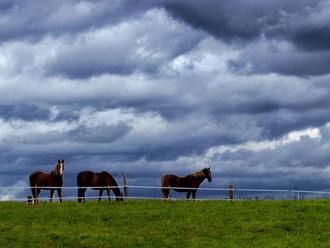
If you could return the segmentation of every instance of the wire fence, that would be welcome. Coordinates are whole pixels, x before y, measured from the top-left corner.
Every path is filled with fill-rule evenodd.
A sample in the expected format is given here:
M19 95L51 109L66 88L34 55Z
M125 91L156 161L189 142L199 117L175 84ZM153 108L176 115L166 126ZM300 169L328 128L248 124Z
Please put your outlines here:
M174 190L183 190L192 191L197 190L196 201L223 200L231 199L232 200L291 200L314 199L330 199L330 191L297 190L279 189L264 189L242 188L207 188L167 187L140 185L118 185L120 186L100 187L79 187L75 186L53 187L40 187L42 193L38 200L43 201L50 200L50 197L45 197L45 190L52 190L62 189L62 199L66 201L75 201L78 199L77 192L78 189L95 189L93 190L87 190L85 198L87 200L94 200L99 199L98 192L93 191L102 189L104 190L118 188L122 191L122 189L128 189L128 195L120 196L116 198L122 198L126 200L133 199L159 200L163 199L161 192L162 189L170 189L170 200L186 200L186 195L181 192L177 192ZM31 197L31 189L38 189L38 187L0 187L0 201L15 201L22 202L27 201L27 196ZM108 199L108 197L105 193L101 199ZM111 193L110 198L111 200L115 199L115 196ZM54 200L58 199L56 192L54 195ZM232 198L228 197L231 193Z

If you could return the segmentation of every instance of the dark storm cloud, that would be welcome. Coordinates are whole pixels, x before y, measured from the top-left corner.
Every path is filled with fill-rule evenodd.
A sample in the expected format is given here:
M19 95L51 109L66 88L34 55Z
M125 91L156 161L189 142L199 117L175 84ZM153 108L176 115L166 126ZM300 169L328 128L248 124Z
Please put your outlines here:
M328 25L328 21L324 26L316 27L305 27L307 28L302 27L301 30L297 31L296 33L292 35L292 41L301 49L310 51L317 50L315 51L321 50L321 51L330 49L330 29Z
M14 1L8 0L4 0L0 2L0 12L1 12L5 13L13 8L15 4Z
M135 73L144 73L152 75L159 75L162 66L176 57L186 53L193 49L203 36L187 28L171 29L181 25L170 18L162 20L142 17L148 12L157 11L162 12L162 7L175 18L184 22L199 30L204 30L218 38L239 48L243 48L243 53L241 57L231 63L233 69L240 71L244 70L251 65L249 73L267 73L272 72L288 75L308 76L313 75L323 75L329 73L329 53L321 52L329 49L330 30L328 27L330 12L329 2L320 0L310 1L302 0L293 2L283 1L249 1L243 0L228 2L209 0L203 2L197 1L143 1L139 2L131 1L54 1L46 6L41 1L29 1L5 2L3 6L4 20L0 25L2 40L19 40L29 38L35 42L46 37L50 34L60 38L65 36L67 45L59 47L59 51L54 53L43 69L47 75L59 75L71 78L85 78L109 73L125 75ZM260 54L257 47L244 49L244 44L258 43L260 37L264 37L265 43L286 41L294 47L290 50L266 48ZM94 32L102 28L108 30L112 28L115 31L107 36L98 37ZM126 27L121 30L113 28L119 24ZM90 36L82 35L90 31ZM257 49L259 56L254 56ZM140 51L149 51L141 54ZM38 14L33 13L38 10Z
M330 19L329 15L330 11L330 3L328 0L318 1L318 4L311 8L305 8L305 12L297 12L291 15L285 15L285 18L280 28L283 32L289 41L290 40L299 48L303 50L312 51L324 51L330 49L329 41L330 43L330 34L329 23Z
M106 1L102 0L92 1L80 1L76 0L64 1L57 0L51 1L46 4L42 1L37 0L27 1L14 0L0 3L0 10L2 13L2 21L0 21L0 41L7 41L21 39L28 39L36 41L46 35L61 35L66 34L73 35L82 31L120 22L129 16L138 14L145 8L144 4L138 3L134 1Z
M119 125L113 126L98 126L97 128L93 127L81 127L71 132L69 132L69 136L74 140L82 142L89 142L106 143L110 143L118 139L123 137L125 135L131 130L130 126L123 122L119 123L117 124Z
M47 67L48 74L62 75L71 78L86 78L106 74L114 74L125 75L135 73L145 73L151 75L159 74L161 67L176 57L192 50L204 36L196 32L185 26L170 19L166 12L159 10L152 10L115 27L111 27L97 31L93 31L83 34L68 42L62 47L59 50Z
M316 138L312 138L308 136L302 136L300 140L286 144L278 145L273 148L266 148L258 150L248 150L243 148L233 151L227 151L220 154L215 154L212 160L214 164L218 165L219 174L221 169L222 176L229 179L233 183L237 185L248 185L255 186L260 183L272 187L280 185L291 188L295 187L302 188L326 189L330 187L328 170L330 158L328 150L329 148L329 127L324 127L320 129L320 137Z
M50 112L48 106L44 106L44 107L40 106L27 104L28 105L21 105L15 104L17 105L0 105L0 118L2 118L6 120L9 119L14 119L31 120L29 121L35 120L48 119L50 114Z
M320 12L324 11L323 9L329 7L326 1L317 0L313 1L302 0L293 2L283 1L248 1L244 0L234 1L218 1L214 0L200 1L193 1L186 0L182 1L166 1L164 4L165 8L176 17L181 19L195 27L205 30L218 37L227 41L235 40L248 41L253 40L263 34L268 36L291 39L303 48L307 48L318 47L323 48L328 47L329 31L325 22L329 17L323 16L324 22L313 22L313 15L317 15Z
M283 1L218 1L209 0L211 1L170 1L165 3L165 8L175 17L180 19L198 29L205 30L216 37L227 42L234 44L239 47L244 47L244 45L258 43L262 50L260 54L258 45L253 49L246 48L246 52L243 52L243 57L233 64L234 67L246 70L247 66L251 65L250 72L257 73L266 73L273 72L288 75L308 76L313 75L322 75L330 73L329 65L330 57L328 50L330 49L330 31L329 26L330 6L329 1L297 1L293 2ZM263 37L265 43L273 43L285 41L294 46L289 51L270 47L263 49L263 45L258 41ZM248 53L251 56L245 57Z
M310 76L324 75L330 72L330 51L301 51L291 46L289 43L262 39L252 45L247 46L243 49L240 57L230 62L229 65L233 71L241 73L260 73L265 74L274 72L285 75Z
M215 177L219 179L214 185L226 184L234 181L242 185L264 185L277 187L289 183L314 187L328 185L325 181L330 159L327 152L330 134L324 126L330 121L329 63L327 13L330 9L327 1L238 1L117 1L53 1L46 5L41 1L9 1L0 3L0 165L0 182L6 174L5 184L14 184L34 170L51 170L56 159L66 159L66 183L74 184L77 171L85 169L124 172L139 183L146 177L150 183L162 173L172 172L184 175L206 165L210 150L220 147L225 150L234 147L235 151L220 153L212 158ZM322 140L305 137L301 141L260 150L235 148L250 142L260 143L282 139L292 132L311 128L321 128ZM313 174L312 180L305 177Z
M261 0L255 1L240 0L227 2L211 0L202 1L191 1L187 0L181 1L132 1L128 0L111 2L102 0L94 1L52 1L46 5L41 1L36 0L30 1L12 1L2 1L0 5L3 20L0 24L1 40L21 39L28 38L35 40L49 34L53 35L74 34L126 21L131 17L135 17L151 9L164 8L171 14L196 28L205 30L218 37L227 41L234 40L250 41L263 34L292 40L298 46L304 49L329 49L329 29L327 24L329 20L327 16L329 6L328 1L316 0L302 0L291 2L283 0L267 2Z
M119 120L117 124L108 125L102 124L102 121L97 121L91 127L88 121L85 123L80 120L74 122L58 123L59 128L54 130L50 123L38 122L34 124L36 130L33 130L29 123L23 124L11 124L9 128L13 131L16 129L18 134L13 133L4 139L0 146L0 153L10 159L21 156L27 158L38 157L38 159L45 157L52 158L63 155L68 158L82 155L97 156L106 156L109 161L119 161L123 162L144 159L148 161L165 161L174 160L182 156L200 155L207 149L215 145L224 144L236 144L252 137L258 137L258 130L251 129L248 135L243 135L240 138L240 127L233 128L230 132L225 132L226 127L232 124L230 120L222 120L218 127L214 123L207 121L190 121L195 119L195 116L188 116L184 119L180 119L173 123L169 122L169 126L166 137L164 137L162 131L156 131L159 127L155 123L153 136L141 134L137 131L138 127L133 128L131 117L125 121ZM132 115L132 118L136 118L148 125L145 115ZM96 117L91 114L86 117L93 121ZM48 132L42 131L47 128L51 128ZM60 129L61 126L66 126L65 130ZM195 130L193 133L190 132L191 128ZM14 144L20 144L14 147ZM205 115L203 118L208 119Z
M246 12L246 8L238 8L234 5L240 5L239 1L231 2L209 1L170 1L165 3L165 9L167 10L175 16L182 19L186 22L197 28L203 29L225 40L235 39L252 39L260 33L260 24L255 22L256 18L249 22L242 22L242 20L249 19L249 14L254 15L250 12ZM234 15L231 11L237 12Z
M273 114L268 114L261 116L258 120L258 125L261 127L267 127L263 129L263 138L268 139L278 138L294 130L305 129L305 128L322 126L329 121L330 115L328 114L328 110L319 110L315 109L315 110L297 113L292 113L285 110L279 111Z

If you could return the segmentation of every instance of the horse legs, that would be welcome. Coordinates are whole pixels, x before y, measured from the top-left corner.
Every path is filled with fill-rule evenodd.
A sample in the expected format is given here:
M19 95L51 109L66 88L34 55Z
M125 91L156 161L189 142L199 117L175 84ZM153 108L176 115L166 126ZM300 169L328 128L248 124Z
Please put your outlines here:
M162 189L163 197L165 200L168 199L169 194L170 190L168 188L164 189L165 188Z
M58 187L57 192L59 199L60 203L62 203L62 191L60 187L59 189Z
M192 193L192 197L194 201L196 197L196 190L193 190Z
M87 189L85 188L81 191L83 192L82 195L83 199L83 203L85 203L86 202L85 195Z
M100 189L99 194L99 200L100 202L103 194L103 189Z
M85 193L87 189L85 188L78 188L78 202L80 202L84 203L85 201Z
M166 176L162 176L161 179L161 184L160 182L161 188L161 190L163 197L164 200L167 200L169 195L170 190L169 186L170 188L170 184L171 183L167 182L166 178L167 178Z
M39 193L38 194L38 189L34 187L32 188L31 189L33 200L32 201L33 205L37 205L38 204L38 200L37 200Z
M188 191L187 194L186 199L189 199L192 192L190 191Z
M108 200L111 201L110 194L110 189L108 188L109 189L105 189L107 190Z
M50 192L50 203L52 203L52 199L54 194L54 189L51 189Z
M36 190L36 201L38 205L39 203L39 197L41 190L42 189L38 188Z

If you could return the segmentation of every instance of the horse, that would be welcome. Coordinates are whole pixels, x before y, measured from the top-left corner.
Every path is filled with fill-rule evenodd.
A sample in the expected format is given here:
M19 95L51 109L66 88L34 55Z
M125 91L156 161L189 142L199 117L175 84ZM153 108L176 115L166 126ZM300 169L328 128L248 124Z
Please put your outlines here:
M33 204L38 204L39 202L38 198L40 193L42 189L46 190L50 190L50 202L52 202L53 194L54 196L54 191L57 190L58 198L59 196L59 200L62 204L62 188L63 184L64 164L64 160L58 160L53 170L49 173L38 171L32 173L29 178L30 186L32 192L33 198Z
M205 168L201 170L183 177L180 177L173 174L163 175L161 178L161 185L162 189L161 189L163 196L164 199L168 199L171 187L174 191L181 192L187 192L187 194L186 198L189 199L191 194L194 200L196 196L196 192L202 182L207 178L207 179L210 183L212 180L210 168Z
M99 172L101 173L97 173L90 171L82 171L77 175L78 197L78 202L85 202L85 193L88 187L90 187L94 190L99 190L99 201L101 200L103 193L104 188L107 192L108 198L110 202L110 196L110 189L112 190L116 197L116 201L123 200L123 196L119 189L118 185L116 181L112 175L105 171Z

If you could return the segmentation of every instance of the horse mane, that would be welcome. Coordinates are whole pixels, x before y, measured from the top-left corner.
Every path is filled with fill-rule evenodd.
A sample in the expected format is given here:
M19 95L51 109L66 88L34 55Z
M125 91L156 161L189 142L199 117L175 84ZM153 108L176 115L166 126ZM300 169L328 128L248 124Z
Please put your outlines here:
M122 196L122 192L121 194L119 187L117 187L118 185L117 181L115 179L111 174L106 171L102 171L101 173L106 175L110 178L111 182L114 185L110 185L115 187L112 188L112 190L116 196L116 197L121 196Z
M106 174L111 180L115 186L118 186L118 184L112 175L106 171L102 171L101 173Z
M54 167L54 169L49 173L54 176L58 176L58 170L59 164L57 163Z
M198 177L205 177L205 173L204 172L205 168L204 168L201 170L190 174L187 176Z

